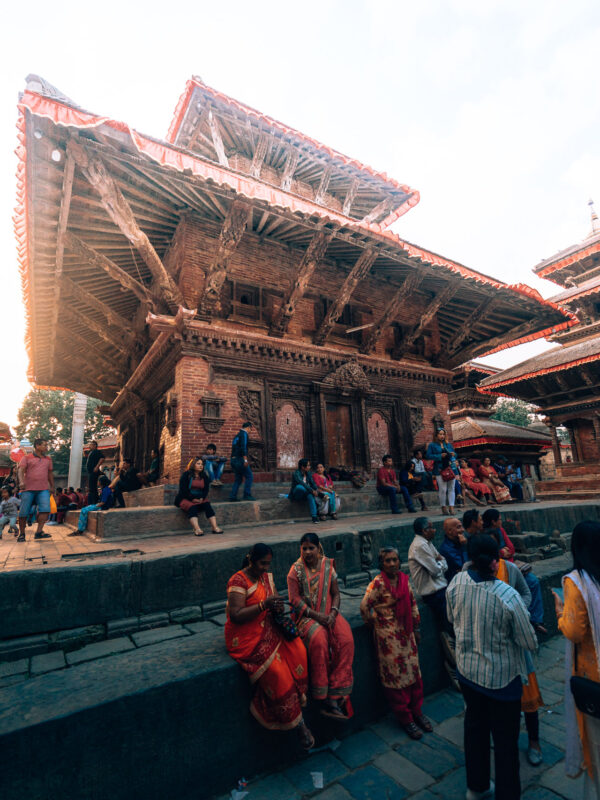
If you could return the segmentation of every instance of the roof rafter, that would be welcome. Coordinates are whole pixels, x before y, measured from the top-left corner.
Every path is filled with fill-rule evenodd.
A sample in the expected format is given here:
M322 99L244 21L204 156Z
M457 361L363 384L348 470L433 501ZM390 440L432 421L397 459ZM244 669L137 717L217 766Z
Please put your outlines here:
M403 339L395 350L394 357L400 360L410 348L411 348L441 307L447 303L456 293L459 289L460 285L460 281L450 281L447 286L436 295L421 316L419 321L407 335Z
M135 338L135 334L128 321L108 305L64 274L62 280L62 286L63 290L80 304L86 305L102 314L106 318L107 323L119 329L124 337L132 345Z
M371 352L375 347L377 342L381 337L385 329L396 317L402 305L408 297L416 291L426 274L421 271L415 270L408 275L403 283L395 292L390 301L377 321L365 336L364 340L360 348L360 352L366 354Z
M58 224L58 230L56 244L56 254L54 274L54 296L52 306L52 313L51 330L56 332L60 307L61 278L63 270L65 239L65 233L67 228L72 196L75 162L69 154L65 161L62 189L62 193ZM54 348L55 336L52 336L49 343L49 360L54 372Z

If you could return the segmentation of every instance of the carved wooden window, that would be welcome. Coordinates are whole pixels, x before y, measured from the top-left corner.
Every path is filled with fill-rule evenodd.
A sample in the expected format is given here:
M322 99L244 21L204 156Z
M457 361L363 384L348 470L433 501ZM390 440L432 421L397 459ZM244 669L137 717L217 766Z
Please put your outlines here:
M261 322L265 320L265 310L266 298L265 293L262 287L250 285L234 280L230 282L230 301L231 305L230 316L241 320L256 321Z
M347 329L361 324L362 320L360 314L354 305L346 304L344 307L340 316L332 328L331 335L335 337L340 337L346 342L351 342L360 343L361 339L361 333L357 332L350 334L345 333ZM321 303L319 324L325 317L333 301L327 298L322 298Z

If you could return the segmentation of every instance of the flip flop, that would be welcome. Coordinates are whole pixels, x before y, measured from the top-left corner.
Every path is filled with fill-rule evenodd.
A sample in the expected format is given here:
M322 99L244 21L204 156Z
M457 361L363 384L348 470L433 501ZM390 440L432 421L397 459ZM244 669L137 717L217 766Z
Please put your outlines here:
M194 532L194 535L198 537L204 536L206 534L202 531L198 532Z
M211 530L211 533L216 534L224 534L224 530L222 529L217 529L215 530Z

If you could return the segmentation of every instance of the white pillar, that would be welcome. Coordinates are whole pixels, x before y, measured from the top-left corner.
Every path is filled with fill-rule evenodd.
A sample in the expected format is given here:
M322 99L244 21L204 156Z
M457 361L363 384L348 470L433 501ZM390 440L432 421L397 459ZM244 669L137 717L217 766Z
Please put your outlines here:
M68 485L76 488L80 486L82 465L85 418L87 403L87 396L80 393L75 393L73 413L71 445L68 478Z

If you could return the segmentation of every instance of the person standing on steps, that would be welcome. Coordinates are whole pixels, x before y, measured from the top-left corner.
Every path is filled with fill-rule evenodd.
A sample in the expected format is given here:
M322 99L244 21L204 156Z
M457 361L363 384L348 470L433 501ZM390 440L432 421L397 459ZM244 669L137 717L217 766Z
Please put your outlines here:
M52 460L47 454L47 441L38 437L34 442L33 453L25 455L19 463L18 473L19 479L19 485L22 489L21 494L21 505L19 511L19 531L18 542L24 542L27 518L33 505L37 505L37 529L34 535L34 539L42 539L51 538L50 534L44 532L44 525L48 518L50 511L50 492L55 492Z
M433 460L433 474L436 478L438 485L438 492L442 513L446 515L454 513L455 495L455 483L458 471L455 452L452 444L446 441L446 431L441 429L436 432L435 440L427 445L426 460ZM445 464L445 455L448 462Z
M255 500L251 493L253 478L253 474L249 465L248 454L248 450L249 432L252 427L252 422L246 421L242 425L240 430L233 440L231 454L231 465L235 475L233 486L228 501L238 501L237 495L242 482L244 482L244 487L243 500Z
M91 504L98 503L98 482L100 475L100 466L104 463L105 458L98 448L98 442L93 439L90 443L90 451L86 463L86 469L88 476L88 490L91 500Z

